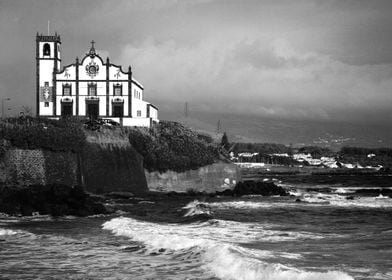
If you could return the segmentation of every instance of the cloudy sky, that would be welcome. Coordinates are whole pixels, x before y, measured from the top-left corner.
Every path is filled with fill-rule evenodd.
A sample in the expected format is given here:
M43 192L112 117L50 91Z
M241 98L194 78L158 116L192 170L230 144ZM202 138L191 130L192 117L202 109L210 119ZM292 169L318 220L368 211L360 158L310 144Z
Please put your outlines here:
M227 112L244 115L249 114L261 117L331 121L350 121L354 123L392 122L392 0L246 0L242 1L228 0L179 0L69 1L0 0L0 95L13 99L7 105L17 112L23 105L34 107L35 93L35 36L37 32L47 33L47 21L50 20L51 32L57 31L62 37L63 65L73 63L77 55L82 58L89 48L91 40L95 40L98 51L103 57L109 56L114 63L133 67L134 76L144 84L146 97L160 108L162 114L172 111L182 111L186 101L195 112Z

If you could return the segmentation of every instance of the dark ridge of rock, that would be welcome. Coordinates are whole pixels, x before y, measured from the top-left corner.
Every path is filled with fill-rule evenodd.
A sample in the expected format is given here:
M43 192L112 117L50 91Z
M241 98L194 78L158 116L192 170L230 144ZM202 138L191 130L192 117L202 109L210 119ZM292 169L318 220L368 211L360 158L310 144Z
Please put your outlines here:
M252 181L243 181L237 183L234 189L226 189L222 191L218 191L214 193L209 193L192 191L184 192L177 192L173 191L166 193L166 196L175 198L180 197L214 197L218 195L221 196L235 196L252 195L273 196L273 195L288 196L289 194L286 190L272 182Z
M128 199L135 196L134 195L134 194L130 192L111 192L107 194L104 195L107 197L109 197L115 199Z
M31 216L33 213L37 212L42 215L62 216L67 215L84 216L109 213L102 203L98 202L97 199L90 196L79 186L72 186L74 187L58 184L51 184L49 185L34 185L19 187L0 187L0 212L15 215Z
M232 193L236 196L250 195L254 195L273 196L273 195L288 196L289 194L281 187L272 182L250 181L245 181L243 182L238 182L237 184L232 191Z
M321 188L306 188L306 191L309 192L316 192L327 193L331 193L332 191L332 189L328 187L325 187ZM324 182L318 182L321 184Z
M227 189L220 192L216 192L216 195L227 196L236 196L251 195L274 196L272 195L288 196L289 193L279 186L272 182L252 181L242 181L237 183L233 190Z
M368 188L369 189L363 188L365 189L359 189L355 191L356 196L357 195L370 196L378 196L380 195L392 197L392 190L390 189L382 188L378 189Z

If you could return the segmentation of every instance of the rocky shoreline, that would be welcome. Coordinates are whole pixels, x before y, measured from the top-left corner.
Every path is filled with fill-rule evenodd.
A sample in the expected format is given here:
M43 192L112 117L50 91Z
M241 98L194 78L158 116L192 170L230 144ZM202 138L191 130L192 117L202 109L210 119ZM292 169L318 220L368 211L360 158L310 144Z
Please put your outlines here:
M37 214L41 215L62 216L70 215L77 216L85 216L101 214L109 214L121 209L112 206L119 203L132 205L137 204L144 200L149 201L158 201L175 199L188 200L190 201L196 198L225 196L238 197L245 195L254 195L271 196L276 195L285 196L289 195L282 187L278 186L272 182L262 182L247 181L238 183L233 189L227 189L223 191L213 193L197 192L193 191L185 192L170 192L166 193L150 192L136 196L128 192L114 192L103 195L91 195L85 192L83 188L79 186L70 186L58 184L21 186L15 187L0 187L0 212L10 215L29 216Z
M0 212L13 215L31 216L37 214L42 215L63 216L67 215L84 216L99 214L106 214L108 211L98 197L94 197L88 194L79 186L70 186L58 184L50 184L48 185L41 185L19 186L12 187L6 186L0 187Z

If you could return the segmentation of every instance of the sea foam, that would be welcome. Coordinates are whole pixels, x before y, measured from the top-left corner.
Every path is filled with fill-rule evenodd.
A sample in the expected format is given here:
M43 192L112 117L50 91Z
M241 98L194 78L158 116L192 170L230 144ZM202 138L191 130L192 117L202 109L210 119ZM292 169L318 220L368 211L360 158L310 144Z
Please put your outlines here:
M212 217L212 211L210 207L207 204L199 202L200 201L196 200L194 201L189 203L185 206L182 208L184 209L188 210L187 211L184 216L185 217L190 217L194 216L203 215L207 216Z
M344 196L336 194L309 193L302 197L303 201L308 203L311 205L323 205L339 207L344 207L377 208L392 208L392 199L386 196L370 197L366 197L354 196L350 199L348 199Z
M103 224L103 229L109 230L116 235L129 237L133 241L142 243L147 252L160 252L174 257L187 255L187 260L192 260L196 263L200 263L206 274L224 279L241 280L263 279L268 280L332 280L336 279L343 280L353 280L353 278L345 273L336 271L328 272L309 272L291 268L278 264L273 264L266 261L274 252L258 250L241 247L238 243L251 242L256 235L243 230L245 228L238 227L240 223L229 225L220 220L188 225L180 224L159 224L139 221L130 218L118 217Z
M205 258L207 261L206 267L216 276L222 279L235 280L305 280L353 280L354 278L345 273L337 271L319 272L309 272L297 269L293 269L279 264L271 264L247 257L235 251L231 248L225 247L216 247L206 251Z
M6 236L18 234L18 232L13 230L8 229L0 228L0 236Z

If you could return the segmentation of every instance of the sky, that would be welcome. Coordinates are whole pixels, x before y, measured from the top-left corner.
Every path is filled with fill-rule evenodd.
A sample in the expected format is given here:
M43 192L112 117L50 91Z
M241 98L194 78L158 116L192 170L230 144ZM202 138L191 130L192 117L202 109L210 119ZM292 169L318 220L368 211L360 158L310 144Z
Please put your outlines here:
M111 61L124 67L132 66L134 77L144 85L146 100L156 104L162 115L175 111L183 111L184 103L188 102L190 110L200 112L226 113L267 118L336 122L343 121L357 124L392 123L392 0L240 0L156 0L92 1L0 0L0 96L12 98L5 102L5 109L11 108L10 113L18 112L24 106L31 106L35 111L35 37L37 32L46 34L49 19L51 33L57 32L62 38L62 66L73 63L76 57L82 58L90 48L90 41L95 40L97 52L105 59L108 55Z

